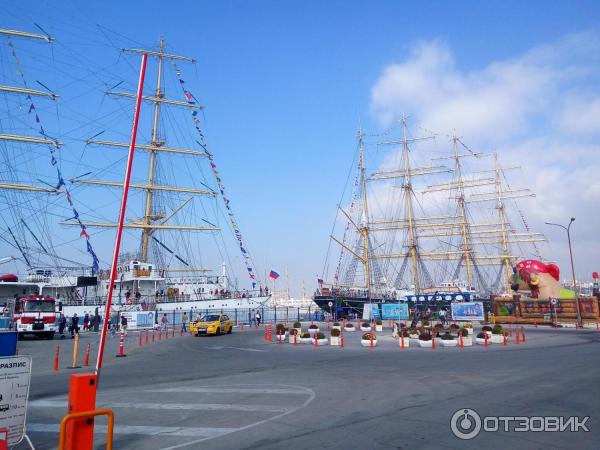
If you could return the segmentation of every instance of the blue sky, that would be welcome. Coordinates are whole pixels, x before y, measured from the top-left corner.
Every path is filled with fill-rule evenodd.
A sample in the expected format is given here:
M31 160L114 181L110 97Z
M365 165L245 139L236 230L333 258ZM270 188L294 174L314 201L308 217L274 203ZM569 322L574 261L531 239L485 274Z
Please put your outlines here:
M376 86L403 82L393 78L386 81L386 69L398 64L420 77L419 66L425 47L436 57L452 61L433 65L439 76L430 83L436 90L444 83L443 72L448 70L465 83L502 85L489 69L497 64L511 68L529 63L531 51L560 46L563 39L586 32L597 39L600 8L596 2L479 2L315 1L293 2L270 1L74 2L3 1L2 27L36 31L34 23L41 25L64 46L56 50L57 55L84 55L91 66L103 67L115 63L121 45L156 46L159 34L164 36L171 51L196 57L192 88L206 106L206 134L217 159L242 231L259 267L264 270L288 268L293 291L299 296L302 279L310 292L322 267L331 225L355 148L355 133L360 122L365 129L379 131L404 108L425 126L442 122L453 129L452 117L432 117L431 113L455 91L439 88L438 99L425 110L392 89L391 104L373 99ZM520 122L506 140L488 132L485 124L462 135L466 141L487 147L507 147L507 159L512 161L523 146L535 141L537 145L564 153L563 148L577 146L590 161L597 153L596 129L557 135L555 122L542 107L532 110L524 108ZM594 266L593 216L588 202L576 208L561 207L548 216L554 221L577 214L581 240L581 271L587 274ZM581 76L552 84L552 95L560 99L577 89L572 104L587 111L593 106L580 104L581 98L592 99L600 93L594 78ZM87 92L81 60L67 77L47 74L48 83ZM559 234L543 229L554 242L549 255L567 269ZM599 52L578 55L574 68L597 70ZM76 101L72 104L94 118L99 100ZM548 64L555 69L570 60L568 48ZM533 213L535 223L542 223L545 209L540 207ZM135 80L134 68L118 72ZM549 94L543 88L529 104ZM563 162L554 160L544 167L563 167ZM546 70L546 63L532 63L537 69ZM545 187L538 179L532 188ZM415 92L417 99L428 93ZM459 94L469 95L464 87Z

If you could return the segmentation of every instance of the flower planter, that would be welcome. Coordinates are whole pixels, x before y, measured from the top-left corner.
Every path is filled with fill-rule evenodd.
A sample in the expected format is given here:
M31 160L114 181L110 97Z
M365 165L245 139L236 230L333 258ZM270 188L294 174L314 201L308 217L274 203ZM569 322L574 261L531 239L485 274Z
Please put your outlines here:
M326 338L322 339L317 339L318 345L320 346L327 345L328 343L328 339ZM312 344L315 344L315 340L314 337L311 341Z
M466 328L469 335L473 335L473 329L471 328Z
M454 347L458 345L458 339L446 340L441 339L440 342L441 346L448 347Z
M378 332L382 332L383 330L383 325L377 325L376 323L375 327L375 331Z
M491 337L492 336L492 332L490 331L483 331L489 336L487 337Z
M330 339L330 345L333 346L340 346L341 344L341 339L338 335L338 337L331 336Z
M342 327L341 326L337 326L333 325L331 328L333 329L331 330L336 329L337 329L341 331Z
M410 345L411 339L407 337L404 337L404 346L405 348L410 347ZM399 341L398 345L401 346L401 342L400 342L402 338L400 337L399 336Z
M418 340L419 336L418 334L412 334L408 336L411 338L409 339Z
M432 340L427 341L419 340L418 339L419 347L427 348L431 348L433 343Z
M312 338L300 338L299 341L300 343L305 344L310 344L314 342L314 339Z
M312 337L316 332L317 334L320 330L318 328L314 329L310 329L309 327L308 332Z
M280 341L285 342L285 340L288 335L288 333L286 332L280 335L275 334L274 339L277 343L278 340L282 340Z
M480 345L485 345L485 338L475 338L477 344ZM491 340L489 338L488 341L488 345L491 344Z
M496 334L492 334L491 338L491 342L497 344L502 344L503 342L503 337L500 333L500 335Z
M302 332L302 328L301 327L299 328L294 328L296 331L297 329L298 335Z
M294 344L294 335L289 334L291 335L288 336L288 340L290 344ZM296 337L297 341L295 342L300 343L301 341L301 339L298 334Z
M468 337L463 337L463 346L471 346L473 345L473 341L471 337L470 336Z
M364 347L370 347L371 345L371 340L365 340L361 339L361 345ZM377 341L375 338L372 342L374 347L377 345Z
M355 327L345 327L344 330L346 332L355 332Z
M370 326L366 327L365 327L361 325L360 330L363 332L367 332L371 331L371 327Z

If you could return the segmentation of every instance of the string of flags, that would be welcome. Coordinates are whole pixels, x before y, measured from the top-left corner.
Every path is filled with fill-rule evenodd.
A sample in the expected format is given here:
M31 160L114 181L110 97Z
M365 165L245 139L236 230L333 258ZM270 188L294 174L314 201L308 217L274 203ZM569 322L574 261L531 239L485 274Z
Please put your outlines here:
M256 287L258 281L251 262L251 258L246 247L236 219L231 207L229 198L225 195L225 188L213 156L208 150L207 145L204 140L204 136L201 128L198 110L191 108L191 115L193 119L194 125L199 135L200 140L196 142L206 151L212 171L217 183L220 195L227 210L227 214L236 238L239 244L239 248L244 260L248 275L251 281L253 289ZM181 72L175 63L173 63L178 80L187 103L191 105L197 104L198 102L194 95L186 88L185 81L182 77Z
M35 121L39 126L39 133L54 143L48 145L50 153L50 159L51 165L57 170L57 183L55 187L57 191L63 186L67 201L72 210L74 216L69 220L74 219L78 222L80 228L80 237L86 237L86 251L92 256L92 275L98 274L99 270L99 261L90 241L90 237L85 226L80 219L79 213L75 207L70 190L67 186L61 172L56 155L57 151L60 147L59 142L55 139L47 135L43 127L42 122L32 98L30 94L25 97L29 102L28 114L34 113ZM16 63L16 74L20 77L25 88L28 89L28 84L21 69L21 65L12 42L9 37L8 45L11 49L12 55Z

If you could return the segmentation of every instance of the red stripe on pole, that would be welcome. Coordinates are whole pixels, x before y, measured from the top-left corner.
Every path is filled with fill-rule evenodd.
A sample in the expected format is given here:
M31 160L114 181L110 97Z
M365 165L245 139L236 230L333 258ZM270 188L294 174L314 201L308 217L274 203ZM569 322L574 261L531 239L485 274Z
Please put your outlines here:
M112 299L114 283L116 278L117 265L127 201L137 134L138 125L140 112L147 60L147 54L143 54L142 56L134 116L131 139L128 155L121 206L111 269L109 288L107 296L105 311L105 319L103 324L96 366L95 372L97 377L97 383L99 382L100 372L102 365L108 322L110 318L110 311Z

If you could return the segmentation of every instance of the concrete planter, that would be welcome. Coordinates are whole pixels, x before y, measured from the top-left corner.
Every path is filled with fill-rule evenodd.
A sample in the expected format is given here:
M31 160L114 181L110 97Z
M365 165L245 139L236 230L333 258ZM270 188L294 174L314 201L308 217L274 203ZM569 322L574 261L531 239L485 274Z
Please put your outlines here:
M473 328L466 328L467 331L469 335L473 335Z
M418 341L419 345L419 347L426 348L431 348L433 344L433 340L425 341L419 339Z
M311 344L314 340L315 339L308 337L310 338L299 338L299 342L303 344Z
M475 338L477 344L480 345L485 345L485 338ZM488 345L492 344L491 343L491 341L489 338L488 340Z
M290 344L294 344L294 338L295 336L290 334L288 337L288 340ZM296 337L296 342L299 343L300 343L300 338L298 334Z
M371 345L371 340L365 340L361 339L361 345L364 347L370 347ZM372 340L374 348L376 345L377 347L377 339Z
M283 342L285 342L286 337L287 339L288 333L286 332L280 335L275 334L274 339L276 342L280 340Z
M457 339L447 340L440 339L440 342L441 346L448 347L454 347L458 345L458 341Z
M463 346L472 346L473 344L473 342L472 337L468 336L470 337L463 337Z
M308 332L312 337L315 333L318 333L320 331L319 328L314 329L310 329L309 327Z
M502 344L503 342L503 337L502 335L492 334L491 338L491 342L497 344Z
M375 327L375 331L378 332L382 332L383 330L383 325L377 325L376 323Z
M356 331L355 327L344 327L344 331L347 332L354 332Z
M333 329L337 329L341 331L342 327L340 326L333 325L332 328Z
M330 345L333 346L340 346L341 344L341 337L338 336L338 337L331 336L330 339Z
M361 325L360 330L363 332L368 332L372 330L371 326L364 327L366 326Z
M410 345L411 339L407 337L404 337L404 347L406 348L410 347ZM401 337L399 337L399 340L398 345L401 346Z
M320 346L327 345L328 343L328 339L326 338L322 339L317 339L318 345ZM315 340L314 337L311 341L312 344L315 344Z

